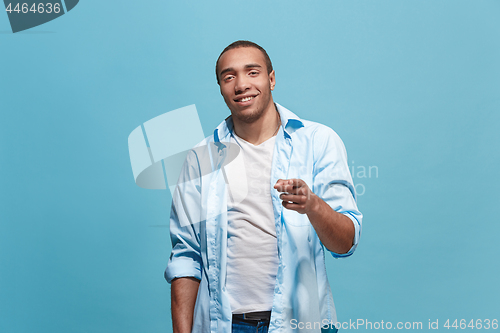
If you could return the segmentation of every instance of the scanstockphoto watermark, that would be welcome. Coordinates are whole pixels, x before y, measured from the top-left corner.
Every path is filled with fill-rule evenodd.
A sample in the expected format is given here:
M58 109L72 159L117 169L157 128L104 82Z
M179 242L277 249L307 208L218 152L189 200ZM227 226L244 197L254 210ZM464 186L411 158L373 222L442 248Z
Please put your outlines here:
M363 329L368 330L392 329L407 330L418 330L423 329L423 322L398 322L394 323L390 321L384 321L384 320L373 322L365 319L349 320L349 322L333 322L325 319L320 322L304 322L293 319L289 321L291 330L305 330L320 329L353 330ZM430 324L428 328L432 328Z
M349 330L394 330L421 330L425 329L427 330L452 329L466 331L474 329L481 330L481 329L488 330L497 330L499 327L498 319L484 318L469 318L467 319L449 318L447 319L429 319L425 322L419 321L371 321L367 319L359 319L353 320L351 319L347 322L333 322L326 319L320 322L304 322L294 319L290 320L290 328L293 330L304 330L323 329L340 330L338 329Z

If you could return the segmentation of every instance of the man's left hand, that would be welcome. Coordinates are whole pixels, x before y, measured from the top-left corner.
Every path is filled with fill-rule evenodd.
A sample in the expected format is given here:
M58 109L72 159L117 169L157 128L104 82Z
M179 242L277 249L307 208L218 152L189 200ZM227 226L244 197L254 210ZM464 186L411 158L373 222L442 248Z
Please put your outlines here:
M280 196L284 208L296 211L301 214L306 214L317 209L317 197L303 180L299 179L279 179L274 186L279 192L284 192Z

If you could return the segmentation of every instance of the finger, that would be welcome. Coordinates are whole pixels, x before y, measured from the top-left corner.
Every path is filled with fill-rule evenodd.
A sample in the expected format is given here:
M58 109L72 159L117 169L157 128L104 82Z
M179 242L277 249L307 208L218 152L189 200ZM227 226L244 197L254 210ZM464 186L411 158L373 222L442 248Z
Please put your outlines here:
M307 195L308 190L308 186L307 185L303 180L299 179L282 179L278 180L274 187L276 189L280 192L284 192L288 193L299 194Z
M279 191L281 191L282 187L288 184L288 180L280 179L278 179L274 186L274 188L278 190Z
M297 183L297 181L302 181L299 179L278 179L275 185L276 186L277 186L293 185Z
M307 200L307 197L303 195L282 194L281 194L280 197L280 199L284 201L291 202L298 204L305 204Z
M307 197L309 190L308 192L308 188L304 187L293 187L290 185L284 187L278 192L283 192L288 194L301 195L306 195Z
M307 184L301 179L293 178L294 179L289 179L289 184L291 184L295 187L301 187Z
M289 192L293 190L294 189L293 185L288 185L284 183L279 184L275 185L275 189L279 192Z
M282 203L283 207L287 209L292 210L299 212L302 212L304 209L304 205L300 205L295 203L291 203L284 201Z
M281 192L290 192L294 190L295 188L293 184L288 184L288 180L287 183L283 183L279 186L277 188L278 191Z
M289 188L293 189L308 188L307 184L302 180L300 179L290 179L289 182L288 186L287 184L287 189Z

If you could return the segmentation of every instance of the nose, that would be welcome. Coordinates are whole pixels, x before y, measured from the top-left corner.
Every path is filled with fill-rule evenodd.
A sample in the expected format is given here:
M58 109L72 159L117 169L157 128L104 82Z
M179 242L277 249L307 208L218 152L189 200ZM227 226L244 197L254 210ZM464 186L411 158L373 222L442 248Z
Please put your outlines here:
M235 93L238 94L243 92L250 88L250 84L249 79L245 76L238 76L236 77L235 88Z

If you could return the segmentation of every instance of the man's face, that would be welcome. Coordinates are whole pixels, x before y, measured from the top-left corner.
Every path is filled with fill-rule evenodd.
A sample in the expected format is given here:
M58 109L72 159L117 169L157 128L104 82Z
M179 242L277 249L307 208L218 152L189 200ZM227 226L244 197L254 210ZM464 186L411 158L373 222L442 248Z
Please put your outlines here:
M246 123L251 123L260 118L263 113L271 108L274 109L274 103L272 99L271 90L274 90L275 80L274 70L268 74L264 56L261 51L253 47L241 47L227 51L220 57L218 65L218 72L220 83L220 91L225 101L233 116Z

